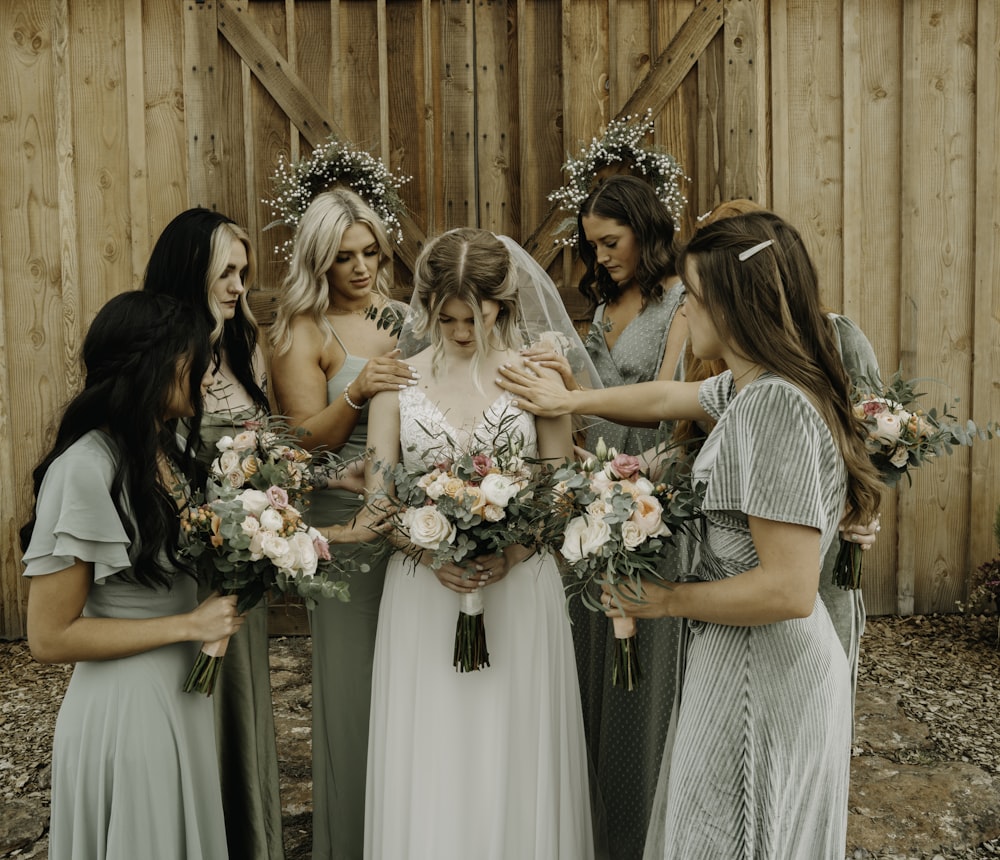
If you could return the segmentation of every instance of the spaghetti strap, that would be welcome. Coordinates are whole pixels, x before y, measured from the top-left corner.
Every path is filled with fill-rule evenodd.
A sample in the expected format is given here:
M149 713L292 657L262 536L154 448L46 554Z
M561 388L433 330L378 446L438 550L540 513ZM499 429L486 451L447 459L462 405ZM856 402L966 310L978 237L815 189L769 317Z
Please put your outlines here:
M351 354L337 333L333 325L327 322L327 326L332 335L347 357L350 358Z

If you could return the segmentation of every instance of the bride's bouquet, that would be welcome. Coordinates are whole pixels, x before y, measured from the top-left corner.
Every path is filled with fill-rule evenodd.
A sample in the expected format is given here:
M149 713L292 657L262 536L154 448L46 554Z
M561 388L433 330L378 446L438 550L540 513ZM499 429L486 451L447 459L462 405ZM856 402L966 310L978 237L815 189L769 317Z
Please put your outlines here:
M572 462L554 470L556 530L549 528L546 534L558 536L550 548L558 550L576 581L567 591L578 594L588 608L602 613L608 608L596 598L601 586L608 585L614 590L626 581L641 598L644 577L661 578L662 549L681 531L693 531L693 523L700 515L700 503L685 459L667 459L655 481L642 470L640 458L607 448L601 440L594 457L583 462ZM617 613L612 619L616 644L611 683L634 691L642 676L635 639L636 620Z
M237 610L242 613L254 606L271 590L296 591L312 606L317 598L350 599L342 567L331 558L328 543L319 531L304 524L300 511L311 484L312 455L300 447L277 419L270 418L251 423L235 437L225 436L216 444L220 453L212 464L207 501L190 505L181 514L185 554L193 560L203 580L222 593L238 595ZM228 643L227 639L204 644L183 687L184 691L212 694Z
M997 426L992 422L982 429L972 421L960 422L946 404L939 412L935 407L924 412L918 401L924 395L915 391L916 380L905 380L898 370L887 384L871 379L863 380L855 387L853 409L855 416L863 421L865 428L865 445L872 461L887 486L895 487L904 476L912 484L911 471L943 454L951 454L954 446L971 446L976 438L990 439L997 435ZM834 570L834 582L843 589L856 589L860 587L862 554L859 545L842 539Z
M409 471L401 463L389 470L387 476L395 488L392 503L402 510L394 521L395 528L416 550L412 556L427 550L432 553L430 566L436 570L446 563L461 565L481 555L500 554L508 545L538 546L538 513L531 468L521 456L521 440L517 435L501 432L491 445L465 452L454 458L444 458L429 470ZM470 672L489 666L482 593L478 590L461 596L456 630L453 664L458 672ZM456 450L449 438L449 450Z

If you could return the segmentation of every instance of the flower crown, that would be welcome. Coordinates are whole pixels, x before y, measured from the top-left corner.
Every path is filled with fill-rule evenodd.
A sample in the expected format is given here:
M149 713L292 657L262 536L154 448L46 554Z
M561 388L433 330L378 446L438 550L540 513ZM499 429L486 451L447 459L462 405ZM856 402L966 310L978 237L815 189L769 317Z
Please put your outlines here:
M404 204L397 190L411 177L394 174L377 158L365 151L356 149L332 135L306 158L291 162L281 155L273 178L274 198L261 200L279 217L267 227L283 223L294 231L307 208L316 195L337 185L346 186L359 195L383 221L387 232L398 240L402 240L402 229L398 216L404 209ZM294 240L289 237L274 249L286 259L290 259Z
M622 163L630 164L635 170L650 180L658 198L678 225L687 199L680 189L680 182L687 179L681 167L672 155L659 147L644 145L643 139L654 131L653 112L648 109L644 115L630 115L610 121L601 139L593 138L589 147L581 148L579 156L566 162L562 168L569 176L569 182L548 195L548 200L573 213L573 218L565 221L561 229L571 229L571 235L557 239L557 244L568 246L576 243L575 218L580 206L595 186L598 172L603 168Z

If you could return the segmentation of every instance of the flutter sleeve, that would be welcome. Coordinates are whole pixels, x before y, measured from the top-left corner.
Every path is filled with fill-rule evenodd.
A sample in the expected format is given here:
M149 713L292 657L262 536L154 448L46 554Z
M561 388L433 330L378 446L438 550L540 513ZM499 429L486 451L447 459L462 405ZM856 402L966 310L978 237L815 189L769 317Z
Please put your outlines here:
M822 530L827 529L831 506L830 490L843 482L842 462L837 459L833 441L824 421L800 391L781 380L774 379L750 386L734 399L725 416L725 431L706 490L703 506L708 510L739 511L748 516L809 526Z
M128 551L130 540L110 492L114 469L114 458L106 444L85 438L54 460L48 469L38 493L35 524L30 542L22 560L26 567L23 575L32 576L50 574L71 567L77 559L93 564L95 582L101 584L106 578L131 567Z
M698 394L700 404L715 422L719 420L733 396L734 391L731 371L726 370L722 373L704 380L699 387Z

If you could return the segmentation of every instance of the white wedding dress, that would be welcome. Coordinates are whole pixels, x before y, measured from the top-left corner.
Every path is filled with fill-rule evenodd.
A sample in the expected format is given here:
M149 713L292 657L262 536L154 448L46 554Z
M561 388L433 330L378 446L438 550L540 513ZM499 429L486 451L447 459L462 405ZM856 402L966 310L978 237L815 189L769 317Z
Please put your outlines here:
M452 664L459 595L441 585L432 571L397 552L389 563L379 617L373 675L366 806L365 855L369 860L587 860L593 856L587 765L576 667L561 579L552 556L534 556L514 567L503 580L483 590L490 666L461 675ZM461 441L459 434L418 387L400 392L400 432L404 463L409 470L428 469L448 454L442 448L446 435ZM477 440L502 420L514 423L525 439L527 453L535 453L534 417L513 407L505 393L487 410L474 432Z

